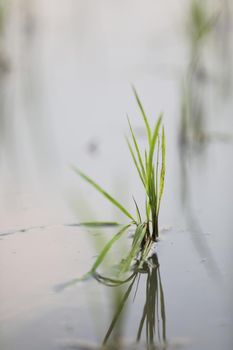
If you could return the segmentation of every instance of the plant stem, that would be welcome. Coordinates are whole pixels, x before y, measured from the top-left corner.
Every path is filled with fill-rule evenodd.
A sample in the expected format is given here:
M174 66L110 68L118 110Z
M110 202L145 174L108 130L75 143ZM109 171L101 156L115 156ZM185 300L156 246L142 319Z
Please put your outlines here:
M153 220L152 225L152 238L154 242L156 242L158 237L158 219L155 215L152 220Z

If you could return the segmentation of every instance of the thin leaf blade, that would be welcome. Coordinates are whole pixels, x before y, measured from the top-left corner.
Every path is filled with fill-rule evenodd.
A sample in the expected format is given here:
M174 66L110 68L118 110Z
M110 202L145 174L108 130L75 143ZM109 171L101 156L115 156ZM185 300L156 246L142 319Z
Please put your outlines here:
M141 224L142 221L140 211L137 203L134 197L133 196L133 200L135 204L137 215L139 223Z
M120 272L121 273L127 272L129 269L133 259L136 257L141 247L141 244L146 233L146 226L144 223L137 226L134 236L133 243L132 247L127 257L123 263L122 264Z
M132 215L116 200L109 194L100 186L98 184L85 174L76 167L75 166L71 166L75 173L76 173L80 176L100 193L106 198L122 212L128 217L132 220L135 221Z
M163 195L164 188L165 176L165 171L166 153L166 146L165 135L164 128L163 126L162 135L162 162L161 166L160 181L160 188L159 197L158 208L157 215L158 215L160 207L162 195Z
M128 147L130 151L130 153L132 157L133 161L138 172L140 178L144 187L145 187L145 184L144 179L139 166L136 158L130 143L126 137L126 140Z
M151 132L148 120L147 119L146 114L144 110L143 106L141 102L137 92L134 86L132 86L133 92L135 97L140 110L146 127L148 139L148 143L150 143L151 139Z
M149 181L151 178L151 172L153 164L153 159L156 142L158 136L159 130L161 124L162 118L162 114L161 114L158 119L156 124L154 130L150 144L149 154L148 158L148 175Z
M92 228L101 227L111 227L120 226L120 224L116 222L100 221L89 221L91 222L87 222L73 223L65 224L65 226L74 227L88 227Z
M139 163L141 167L141 171L144 179L145 179L145 171L142 159L138 145L137 141L132 128L129 118L127 116L128 121L131 134L133 141L136 151L138 158Z
M112 239L108 241L99 255L92 267L89 273L89 274L93 274L102 262L109 251L115 242L120 239L125 232L131 225L132 224L127 224L129 225L125 225L120 231L118 231L116 235L114 235Z

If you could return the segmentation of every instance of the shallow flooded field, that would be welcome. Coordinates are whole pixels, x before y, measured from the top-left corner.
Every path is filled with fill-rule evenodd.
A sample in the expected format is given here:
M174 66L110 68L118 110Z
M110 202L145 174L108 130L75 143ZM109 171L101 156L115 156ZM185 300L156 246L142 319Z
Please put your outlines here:
M230 1L214 2L203 11L198 0L176 4L168 0L159 5L150 1L128 1L124 2L61 1L58 7L56 1L19 1L7 4L1 0L0 23L0 170L0 346L1 350L114 349L157 349L232 350L233 303L232 246L233 169L232 28L232 7ZM64 288L70 281L81 277L90 269L103 246L119 229L115 227L83 227L78 223L88 221L114 221L127 224L122 214L76 175L70 166L78 166L116 197L129 211L134 211L133 195L141 209L146 201L123 135L129 135L126 113L130 117L139 145L144 146L146 139L142 120L132 91L131 82L137 89L150 122L154 125L161 111L166 135L166 178L159 219L159 239L148 262L134 272L126 283L115 286L112 280L118 264L131 244L133 231L129 230L114 246L104 264L99 267L93 277ZM206 32L197 26L214 19Z

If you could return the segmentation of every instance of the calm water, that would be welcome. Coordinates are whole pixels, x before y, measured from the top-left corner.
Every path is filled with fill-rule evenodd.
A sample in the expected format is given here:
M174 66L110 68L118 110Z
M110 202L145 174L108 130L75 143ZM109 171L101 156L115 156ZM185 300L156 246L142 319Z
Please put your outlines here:
M147 335L152 338L156 349L163 348L165 337L167 349L178 348L199 350L232 349L233 306L232 301L232 208L233 200L232 179L233 175L232 68L232 40L227 41L227 31L220 25L201 60L203 70L195 81L186 79L189 74L189 43L183 29L188 6L184 0L177 5L168 0L159 5L154 3L99 1L61 1L58 7L55 1L21 1L9 3L1 41L1 55L7 63L0 72L1 147L0 257L0 348L4 350L23 349L98 349L106 336L117 309L125 299L120 317L109 339L109 348L135 349L147 349ZM160 217L161 237L156 248L156 256L150 266L121 288L107 287L93 279L57 293L55 287L83 274L88 270L99 250L95 243L98 238L105 239L114 233L113 229L86 230L66 225L84 220L123 220L119 213L83 182L73 174L69 164L76 164L103 185L129 208L133 209L132 193L139 203L144 203L144 197L124 140L124 134L128 133L126 117L128 112L141 144L145 141L141 120L130 86L132 81L137 88L152 123L163 110L167 142L167 159L166 182ZM179 139L184 81L192 95L194 108L203 112L201 131L206 134L208 141L179 146ZM118 256L131 241L127 237L114 250ZM230 11L227 11L223 23L231 23ZM219 44L224 34L226 46ZM142 325L140 342L136 342Z

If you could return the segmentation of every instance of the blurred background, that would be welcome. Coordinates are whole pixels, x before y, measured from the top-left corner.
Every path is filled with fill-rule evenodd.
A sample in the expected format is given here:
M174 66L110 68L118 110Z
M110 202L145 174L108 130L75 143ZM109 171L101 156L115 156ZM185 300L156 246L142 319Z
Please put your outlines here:
M232 137L232 10L231 1L182 1L176 2L167 0L160 4L155 1L59 1L59 7L55 1L18 0L12 1L0 1L0 68L1 186L5 203L12 198L12 206L17 202L13 196L28 194L35 192L33 196L48 197L52 188L59 197L74 194L76 184L69 164L75 164L104 181L119 181L119 187L128 181L129 157L120 151L119 147L126 151L123 134L127 132L126 113L131 117L139 135L142 125L131 90L131 84L135 85L151 121L156 120L158 113L163 112L167 132L168 152L168 167L174 168L181 161L169 159L170 149L180 142L184 145L194 141L204 147L205 141L215 139L225 140ZM14 217L10 216L11 224Z
M144 205L144 198L123 136L128 133L126 114L130 117L140 143L145 141L143 125L132 91L131 84L135 86L142 101L151 124L155 123L159 113L163 111L167 145L166 186L161 211L160 225L175 230L179 243L176 252L195 254L190 266L207 260L207 275L225 275L227 295L232 293L232 280L229 276L232 264L233 153L233 4L231 0L143 0L59 0L0 0L0 225L1 239L0 278L5 286L0 293L4 302L2 322L9 321L3 334L4 349L13 349L15 345L6 340L17 311L19 324L24 323L22 301L33 295L30 306L52 304L47 299L51 286L86 270L86 259L80 251L88 246L82 234L77 238L73 233L67 238L63 225L84 220L119 220L119 214L79 179L72 171L71 165L76 165L111 192L129 208L133 208L132 194ZM44 274L44 281L34 287L24 283L12 307L19 281L15 279L16 266L22 266L20 277L27 275L29 281L34 281L35 271ZM218 338L226 341L224 349L230 349L229 317L222 311L226 333ZM41 268L41 256L50 266L51 260L55 267L49 272ZM219 290L210 302L208 311L221 299ZM18 237L17 232L33 232L34 238ZM176 307L171 301L170 309L171 319L175 321ZM27 267L33 259L35 250L38 255L29 271ZM221 310L229 309L230 299L225 295L226 304ZM172 264L174 257L164 258L167 265ZM182 244L178 237L187 232ZM167 273L174 276L175 266ZM193 315L193 320L201 318L200 314ZM75 243L81 255L76 256ZM206 287L208 291L212 288L208 281ZM170 329L177 333L171 321ZM46 244L52 236L51 246ZM16 250L13 264L12 255ZM177 266L183 266L180 260Z

